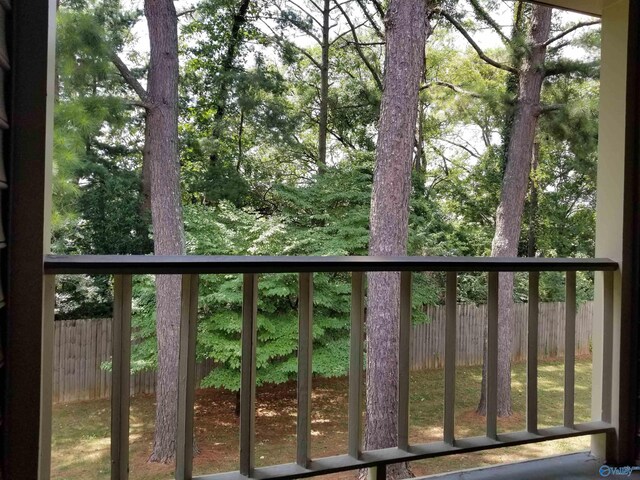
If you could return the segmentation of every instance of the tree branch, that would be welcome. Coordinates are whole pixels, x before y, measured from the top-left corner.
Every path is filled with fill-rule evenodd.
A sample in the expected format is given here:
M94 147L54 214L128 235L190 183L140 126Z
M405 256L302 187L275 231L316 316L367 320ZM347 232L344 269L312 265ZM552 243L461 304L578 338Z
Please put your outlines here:
M599 20L595 20L593 21L585 22L581 22L576 24L544 42L542 46L546 47L555 42L559 40L569 34L581 28L588 26L596 25L602 22Z
M364 53L360 45L355 26L341 5L336 1L336 4L343 15L349 26L354 40L354 45L358 54L367 68L371 73L379 89L383 91L383 84L377 72Z
M479 57L487 63L495 67L509 72L514 74L518 73L516 68L499 62L488 57L466 30L455 18L445 11L441 9L437 9L433 11L446 18L465 38L471 46L477 53Z
M327 131L337 140L345 147L349 148L353 150L357 150L356 149L355 145L345 138L330 128L327 128Z
M345 0L345 1L341 3L337 2L334 2L337 4L332 7L329 8L329 11L332 12L337 8L338 8L338 5L346 5L351 3L353 1L351 0Z
M471 4L478 16L498 34L502 41L506 45L510 45L510 39L503 33L501 28L497 23L479 3L478 0L470 0Z
M340 34L330 42L330 45L333 45L338 41L343 38L347 35L351 34L351 30L346 30ZM362 22L356 26L356 30L357 29L365 25L366 22ZM346 40L345 39L345 43L353 43Z
M429 146L434 153L435 153L442 159L443 163L443 168L446 176L449 176L449 168L447 164L447 162L452 163L450 159L446 156L442 150L435 145L434 144L430 144Z
M307 16L322 29L322 23L318 20L306 10L299 5L295 2L291 0L288 1L293 5L300 11ZM322 12L322 10L315 2L311 1L310 3L312 3L319 12Z
M442 137L441 136L440 140L462 149L468 153L470 155L475 158L479 159L482 156L477 152L473 151L470 147L464 145L447 139Z
M572 73L578 73L587 78L593 78L597 76L598 73L599 61L584 62L573 60L566 60L561 62L555 62L545 66L545 78L557 75Z
M288 41L280 35L274 31L274 30L268 23L261 19L262 23L270 30L273 35L273 37L278 43L282 45L286 44L296 49L300 53L306 57L319 69L321 69L321 63L305 50L294 43Z
M323 12L323 8L317 3L313 0L309 0L310 3L315 7L317 11L321 13ZM322 26L320 22L318 22L321 26ZM292 1L291 3L293 3Z
M190 8L176 13L176 15L178 18L186 15L191 14L196 12L196 8Z
M432 190L439 184L446 180L447 180L447 175L441 176L443 175L440 175L433 177L433 180L426 190L426 198L429 199L431 195Z
M130 105L147 109L151 108L151 105L136 98L130 98L125 100L125 101Z
M360 46L381 46L386 45L386 42L361 42L357 44ZM345 40L347 41L344 42L351 45L355 45L356 43L357 42Z
M344 105L340 105L333 108L336 110L352 109L359 108L357 109L369 107L371 105L368 103L364 104Z
M371 15L363 1L364 0L356 0L362 11L365 16L375 31L377 36L384 41L385 36L382 30L376 22L372 15Z
M447 82L435 80L430 82L421 87L421 91L427 89L434 85L442 86L448 88L453 91L457 93L468 95L474 98L482 98L482 96L478 93L466 90L456 85Z
M561 109L565 107L565 104L549 104L545 105L539 105L537 109L536 114L539 116L548 113L561 110Z
M549 47L547 51L548 55L552 56L557 53L562 49L567 46L568 46L572 43L568 41L562 41L564 42L560 42L555 45Z
M385 12L379 0L371 0L377 12L380 17L384 18L385 14Z
M300 31L314 39L321 47L322 42L318 36L314 34L311 30L304 28L291 18L287 19L285 15L284 17L286 11L279 6L275 7L281 12L281 16L275 20L284 21L285 19L288 23L296 28ZM320 22L307 11L294 2L290 1L299 11L298 13L302 12L304 14L308 16L311 20L322 28L322 23ZM265 17L260 17L259 20L266 24L266 22L262 19ZM269 28L272 32L273 32L273 28Z
M137 94L141 103L140 105L150 109L151 104L148 101L148 96L147 92L126 65L114 51L110 56L111 61L117 69L127 85Z

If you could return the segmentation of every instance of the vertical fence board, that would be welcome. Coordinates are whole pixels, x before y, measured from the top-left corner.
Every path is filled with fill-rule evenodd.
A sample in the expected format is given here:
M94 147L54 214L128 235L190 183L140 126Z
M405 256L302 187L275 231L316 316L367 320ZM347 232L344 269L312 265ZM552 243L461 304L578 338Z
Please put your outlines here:
M58 401L59 372L60 362L60 345L59 332L60 326L58 321L54 325L54 347L53 386L52 397L54 402Z
M67 346L68 363L65 372L65 382L66 386L65 391L65 400L68 401L72 399L69 396L69 392L75 391L74 373L75 363L75 352L74 350L75 344L72 332L75 329L76 321L74 321L67 325L65 335Z

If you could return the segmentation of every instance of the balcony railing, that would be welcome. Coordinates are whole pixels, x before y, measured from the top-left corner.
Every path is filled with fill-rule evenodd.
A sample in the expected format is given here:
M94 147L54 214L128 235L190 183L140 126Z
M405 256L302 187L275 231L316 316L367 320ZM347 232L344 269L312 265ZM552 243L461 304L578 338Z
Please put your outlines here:
M611 413L613 273L619 266L609 259L475 258L465 257L277 257L47 256L44 261L45 287L49 314L44 323L43 423L40 466L42 478L48 478L50 469L51 401L52 357L53 306L56 274L114 274L111 450L112 479L128 479L129 423L129 400L132 274L178 274L182 276L179 362L178 432L175 479L225 480L249 478L266 479L300 478L370 467L377 479L384 478L387 464L578 436L600 434L612 435ZM243 274L241 353L240 428L240 455L238 472L192 477L196 331L199 278L200 274ZM299 273L299 313L297 441L296 463L256 468L254 460L258 275L267 273ZM313 309L313 272L351 272L352 292L348 404L348 449L344 455L314 459L310 457L311 431L312 337ZM401 271L399 342L398 447L369 451L362 450L362 383L364 343L365 272ZM446 272L445 375L443 441L414 445L409 443L409 331L411 323L411 294L412 272ZM486 272L488 276L487 399L486 436L457 439L454 434L455 379L457 322L457 272ZM499 272L529 272L527 381L526 392L526 431L511 433L497 433L498 279ZM537 407L538 394L537 375L539 274L552 271L566 271L564 424L549 428L538 428ZM603 316L604 331L601 340L602 354L596 371L601 372L602 416L586 423L574 423L576 271L603 271L603 311L595 313Z

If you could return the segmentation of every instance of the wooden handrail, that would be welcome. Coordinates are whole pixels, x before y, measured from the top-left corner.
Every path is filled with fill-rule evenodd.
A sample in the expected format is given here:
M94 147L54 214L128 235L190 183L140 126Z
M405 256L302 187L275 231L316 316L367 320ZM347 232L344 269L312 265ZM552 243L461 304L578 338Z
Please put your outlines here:
M618 269L618 264L610 259L579 258L463 257L410 257L406 256L388 257L353 256L217 256L91 255L65 256L49 255L44 258L44 271L45 275L58 274L180 274L281 273L317 272L426 271L487 272L600 271L614 271Z

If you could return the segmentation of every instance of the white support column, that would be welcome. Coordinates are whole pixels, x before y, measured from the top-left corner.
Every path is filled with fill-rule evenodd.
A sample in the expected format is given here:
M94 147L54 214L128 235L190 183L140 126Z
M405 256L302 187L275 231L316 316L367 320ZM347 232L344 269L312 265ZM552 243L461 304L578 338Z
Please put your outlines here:
M629 13L629 0L605 0L602 13L602 48L599 131L599 153L597 185L596 257L607 257L619 263L622 270L624 191L624 179L626 135L627 50ZM604 319L603 274L596 274L593 343L593 380L592 415L594 420L602 419L602 373L603 351L602 339L604 330ZM621 272L615 272L613 290L613 358L611 386L611 424L619 426L619 400L613 393L619 390L621 302ZM605 459L605 436L593 436L592 441L592 452L600 458Z
M41 359L40 424L39 439L38 480L48 480L50 476L51 463L53 374L55 289L55 276L43 276ZM55 64L56 42L56 19L57 5L55 1L48 0L47 61L44 160L43 184L42 241L42 251L45 255L51 252L51 222L53 206L53 160L55 85L56 79Z

